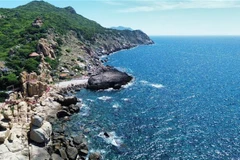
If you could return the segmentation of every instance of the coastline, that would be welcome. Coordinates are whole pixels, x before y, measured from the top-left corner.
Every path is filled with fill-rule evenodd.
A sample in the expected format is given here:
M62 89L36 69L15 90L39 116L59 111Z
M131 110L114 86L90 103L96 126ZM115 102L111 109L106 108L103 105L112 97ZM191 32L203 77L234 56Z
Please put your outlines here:
M38 94L38 96L27 96L24 94L30 90L25 87L26 91L20 92L15 92L10 95L9 102L15 102L9 104L5 102L1 108L2 112L0 124L0 128L5 127L3 131L0 131L0 154L4 160L13 158L32 159L51 159L58 159L71 157L73 151L75 151L74 157L69 159L74 159L77 157L84 159L88 156L96 157L100 158L101 157L100 153L89 153L86 139L84 135L80 135L76 137L66 136L64 132L64 128L61 128L60 131L54 132L52 126L53 122L58 121L65 122L63 121L68 121L70 116L80 111L81 107L81 103L75 96L68 96L69 91L75 94L75 90L79 90L82 88L86 88L89 77L85 76L80 78L63 81L47 85L43 85L46 90ZM23 85L28 86L42 83L37 75L32 73L24 76L21 81ZM79 143L74 143L74 139L81 139ZM109 52L106 56L115 53L119 51ZM14 150L10 147L13 146L18 149ZM7 120L7 124L3 122ZM20 141L19 137L22 137Z

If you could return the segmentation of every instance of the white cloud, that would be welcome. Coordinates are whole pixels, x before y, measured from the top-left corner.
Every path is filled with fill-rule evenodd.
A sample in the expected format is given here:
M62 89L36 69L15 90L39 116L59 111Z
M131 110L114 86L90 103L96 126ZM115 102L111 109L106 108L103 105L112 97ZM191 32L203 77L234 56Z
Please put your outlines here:
M135 12L148 12L153 11L156 9L154 7L148 6L140 6L136 7L129 8L123 9L118 11L121 12L126 13Z
M127 13L136 12L148 12L162 10L184 9L208 9L227 8L240 8L240 0L183 0L175 1L177 0L171 1L155 1L157 0L147 1L143 0L139 2L135 1L135 3L136 6L132 7L126 8L119 10L119 12ZM134 2L134 1L130 1L133 2Z
M119 6L123 5L124 4L120 2L107 0L108 1L102 1L105 3L110 5Z

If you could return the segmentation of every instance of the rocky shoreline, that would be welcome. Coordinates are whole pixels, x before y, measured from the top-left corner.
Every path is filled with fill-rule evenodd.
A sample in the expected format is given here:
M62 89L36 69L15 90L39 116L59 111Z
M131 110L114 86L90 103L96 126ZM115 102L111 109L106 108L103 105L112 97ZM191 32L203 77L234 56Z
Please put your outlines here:
M74 96L72 96L75 92L90 85L91 81L90 79L97 75L91 76L87 82L87 79L81 80L73 80L66 82L61 82L65 84L60 87L61 83L54 85L48 85L38 80L42 79L35 73L27 74L28 73L23 73L21 78L23 91L10 94L10 98L1 106L0 133L0 158L5 160L13 158L18 159L29 159L33 160L42 159L50 159L55 160L68 159L72 160L77 159L86 159L86 155L90 159L94 160L101 159L100 153L89 153L88 150L87 141L84 135L82 134L76 136L65 134L64 123L69 120L70 116L80 111L82 106L81 101ZM107 72L114 75L112 77L109 75L107 80L101 78L101 82L97 85L102 87L96 89L105 89L107 83L107 87L119 88L124 84L131 80L133 78L124 73L112 68L104 69L103 75ZM61 128L53 131L52 124L57 121L63 124ZM126 78L128 81L121 81L121 77ZM115 82L117 72L117 77L120 81Z
M118 89L132 80L132 77L111 67L106 67L101 64L98 69L88 77L83 77L83 79L71 80L67 82L62 82L50 85L43 81L42 74L38 75L35 73L29 73L25 72L21 73L21 91L15 92L10 94L10 98L4 103L0 107L1 112L0 117L0 159L8 160L9 159L29 159L33 160L46 159L58 160L65 159L75 160L76 159L82 159L97 160L101 159L100 153L89 153L86 138L83 134L75 135L70 135L66 134L64 124L62 128L53 131L52 124L57 121L61 122L63 124L68 121L70 116L81 111L81 102L74 96L68 96L70 95L74 95L75 91L78 91L82 88L86 88L95 90L111 88ZM113 49L107 49L105 54L109 54L112 53Z
M83 137L80 141L80 137L72 137L71 143L69 137L65 137L64 132L53 132L52 127L52 122L60 120L67 121L71 115L79 112L81 107L81 102L74 96L69 96L64 93L72 92L76 88L78 89L85 86L85 84L72 85L65 88L59 88L54 85L46 86L46 90L42 92L42 85L39 85L38 76L34 73L25 75L28 83L24 85L28 87L22 92L15 92L11 94L9 99L1 105L0 124L0 159L32 159L30 160L39 159L84 159L88 153L86 141ZM29 97L22 94L30 95L34 92L35 96Z

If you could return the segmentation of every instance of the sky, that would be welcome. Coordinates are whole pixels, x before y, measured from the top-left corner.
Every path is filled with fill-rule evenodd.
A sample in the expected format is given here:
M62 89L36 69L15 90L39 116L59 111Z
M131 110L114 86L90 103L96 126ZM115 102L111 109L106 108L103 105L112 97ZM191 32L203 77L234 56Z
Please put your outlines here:
M80 14L89 19L96 21L104 27L122 26L129 27L133 29L139 29L150 35L202 35L200 36L209 35L240 35L240 0L66 0L44 0L58 7L72 6L78 14ZM0 8L13 8L30 2L30 0L0 0Z

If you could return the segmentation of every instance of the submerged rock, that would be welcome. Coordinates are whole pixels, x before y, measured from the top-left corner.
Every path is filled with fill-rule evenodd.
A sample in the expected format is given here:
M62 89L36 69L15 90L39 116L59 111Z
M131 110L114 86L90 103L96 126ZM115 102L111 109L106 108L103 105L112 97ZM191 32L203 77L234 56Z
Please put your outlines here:
M127 73L119 71L116 69L110 67L108 68L96 75L94 75L89 78L87 88L92 90L109 89L107 88L120 89L121 87L121 86L126 84L132 80L132 77L127 74Z
M101 158L101 154L98 152L93 152L95 153L91 153L89 156L89 160L100 160Z

